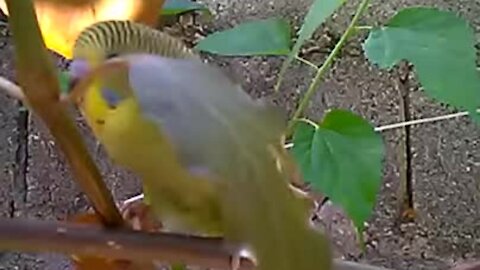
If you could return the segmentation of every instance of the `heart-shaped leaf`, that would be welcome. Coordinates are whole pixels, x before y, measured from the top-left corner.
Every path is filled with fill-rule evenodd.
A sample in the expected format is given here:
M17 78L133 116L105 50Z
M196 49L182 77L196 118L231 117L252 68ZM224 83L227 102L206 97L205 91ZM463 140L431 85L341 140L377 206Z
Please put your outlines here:
M364 45L365 53L369 60L383 68L390 68L403 59L410 61L414 65L420 82L428 94L440 101L444 102L473 111L480 105L480 78L476 68L476 57L474 32L467 22L450 12L437 10L432 8L417 7L404 9L398 12L385 26L372 30Z
M308 121L301 121L296 125L293 138L292 154L299 165L304 179L321 192L330 198L332 202L341 206L352 220L359 231L364 230L364 223L371 215L381 183L382 163L384 148L382 140L369 123L360 117L348 111L340 110L333 110L327 114L322 122L318 125Z
M271 19L258 20L241 24L233 28L220 32L213 33L200 41L195 48L198 50L221 55L238 56L263 55L284 55L289 53L291 44L291 36L290 25L285 20L276 18L269 18Z

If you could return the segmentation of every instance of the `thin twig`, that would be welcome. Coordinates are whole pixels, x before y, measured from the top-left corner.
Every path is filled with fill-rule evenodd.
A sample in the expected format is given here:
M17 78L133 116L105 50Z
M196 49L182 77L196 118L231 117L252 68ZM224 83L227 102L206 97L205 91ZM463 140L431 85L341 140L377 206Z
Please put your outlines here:
M415 125L419 124L428 123L456 118L465 116L469 116L469 112L458 112L460 113L455 113L439 116L428 118L412 120L404 122L396 123L378 127L375 128L375 131L384 131L403 127ZM480 112L478 109L477 112Z
M336 57L347 40L355 29L354 27L361 16L368 6L370 0L363 0L359 5L357 10L349 25L336 45L323 64L318 70L313 80L299 104L297 109L289 122L287 129L287 138L291 135L295 121L299 119L304 112L308 105L312 96L318 89L321 80L328 70L333 63Z
M159 261L167 263L174 263L183 262L193 265L204 266L210 268L229 268L231 255L235 253L238 247L228 245L219 238L205 238L163 233L148 233L123 229L114 229L106 230L102 227L97 225L77 224L49 221L18 219L0 219L0 250L14 250L26 252L52 252L68 254L73 254L77 256L95 256L116 259L123 259L139 261ZM253 264L244 258L241 263L242 269L253 269Z
M380 132L403 127L421 124L430 123L446 120L462 117L470 115L469 114L469 112L466 111L444 115L427 118L419 119L396 123L386 125L377 127L374 128L375 131ZM288 143L283 146L287 149L293 147L293 143ZM477 110L477 113L480 113L480 110Z
M220 238L208 238L162 233L148 233L123 229L114 229L106 230L102 227L94 225L66 223L62 222L25 219L10 219L2 218L0 222L0 250L13 250L25 252L49 252L62 253L68 255L73 254L77 256L92 256L140 261L158 261L171 264L181 262L206 268L227 269L231 267L232 256L239 250L239 246L228 244ZM386 269L357 263L335 260L334 265L334 270L388 270ZM254 264L246 258L242 258L238 270L254 270Z
M0 89L7 93L10 96L16 99L23 101L25 98L21 88L17 85L5 78L0 76Z
M309 66L315 70L318 71L319 67L308 60L299 56L295 56L296 60L297 60Z
M371 26L355 26L355 29L358 30L364 30L369 31L373 29L373 27Z

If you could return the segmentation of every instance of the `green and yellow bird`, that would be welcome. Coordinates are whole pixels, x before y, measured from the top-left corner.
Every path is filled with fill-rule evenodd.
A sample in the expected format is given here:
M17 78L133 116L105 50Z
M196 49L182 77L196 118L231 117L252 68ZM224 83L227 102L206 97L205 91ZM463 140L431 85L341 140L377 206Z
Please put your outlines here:
M154 40L147 38L136 43L135 48L127 48L128 33L114 33L82 42L82 34L77 44L71 69L71 77L79 79L73 91L88 122L97 137L115 162L134 171L141 177L148 201L166 228L171 231L213 236L223 236L228 240L239 242L251 248L261 270L331 270L331 259L328 244L323 235L311 228L308 222L308 212L303 201L294 195L288 186L288 174L278 169L276 155L282 152L281 138L285 127L285 122L279 111L268 105L251 99L240 87L229 79L218 69L204 63L186 48L166 37ZM109 43L113 38L123 46ZM154 36L142 32L141 37Z
M171 231L215 236L220 235L222 230L218 221L221 220L216 190L210 181L186 180L190 177L172 157L176 156L167 139L162 138L162 134L143 132L157 128L149 123L140 121L144 118L129 113L139 110L134 102L128 102L125 118L113 118L109 120L104 119L112 112L112 107L115 101L125 97L134 95L125 76L116 75L112 78L110 90L94 91L85 91L78 99L81 103L81 109L88 123L95 135L106 148L109 154L116 162L129 168L137 173L143 180L144 192L148 201L150 190L162 190L161 203L150 202L153 206L161 205L162 209L156 209L164 228ZM128 21L107 21L97 23L85 29L79 36L73 49L74 61L71 66L72 74L77 77L87 69L97 66L107 60L119 55L127 55L141 52L176 58L198 59L198 57L180 41L162 32L141 24ZM117 128L124 128L130 117L137 117L132 122L136 127L128 127L126 131L131 131L127 144L117 141L119 132ZM197 196L183 196L183 193L189 194L199 192L206 197ZM147 160L159 160L158 164L144 162ZM116 110L116 115L121 115L124 110ZM160 187L151 187L153 183ZM151 179L158 179L158 181L148 181ZM197 216L190 213L200 213ZM129 157L136 157L130 161ZM164 172L169 174L161 176Z

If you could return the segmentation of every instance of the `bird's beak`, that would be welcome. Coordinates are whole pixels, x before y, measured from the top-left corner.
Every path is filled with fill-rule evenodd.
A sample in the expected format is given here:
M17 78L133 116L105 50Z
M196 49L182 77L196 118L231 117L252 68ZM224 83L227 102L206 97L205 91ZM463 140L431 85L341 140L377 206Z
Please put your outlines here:
M75 59L71 62L69 70L70 80L70 87L71 85L70 91L74 87L79 80L87 75L90 70L90 68L87 61L83 59Z
M66 91L63 92L62 100L69 102L76 101L81 96L79 92L74 90L76 89L80 81L89 73L91 69L87 61L82 59L74 59L71 63L69 69L67 73L68 79L68 83Z

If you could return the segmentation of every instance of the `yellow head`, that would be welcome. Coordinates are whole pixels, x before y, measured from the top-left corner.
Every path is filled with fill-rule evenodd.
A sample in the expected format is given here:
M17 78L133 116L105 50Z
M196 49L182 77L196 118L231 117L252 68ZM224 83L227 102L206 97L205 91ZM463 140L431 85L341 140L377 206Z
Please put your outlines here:
M73 51L74 60L71 67L71 73L73 80L82 79L94 69L104 64L108 60L115 57L133 53L147 53L176 58L196 58L197 56L179 40L167 34L142 24L129 21L122 21L112 20L95 23L81 32L76 41ZM101 133L103 124L115 105L115 101L130 95L128 80L128 66L109 68L108 72L95 72L105 74L99 75L94 75L92 79L84 85L78 96L74 98L80 106L84 115L95 133Z
M91 58L90 62L95 64L91 65L87 61L81 60L74 60L71 65L70 72L72 83L77 83L70 94L74 95L73 101L77 104L96 136L101 136L104 124L108 121L108 119L118 106L126 99L132 97L132 92L129 86L128 75L128 66L122 62L108 61L98 65L94 58ZM95 68L88 68L92 66Z

